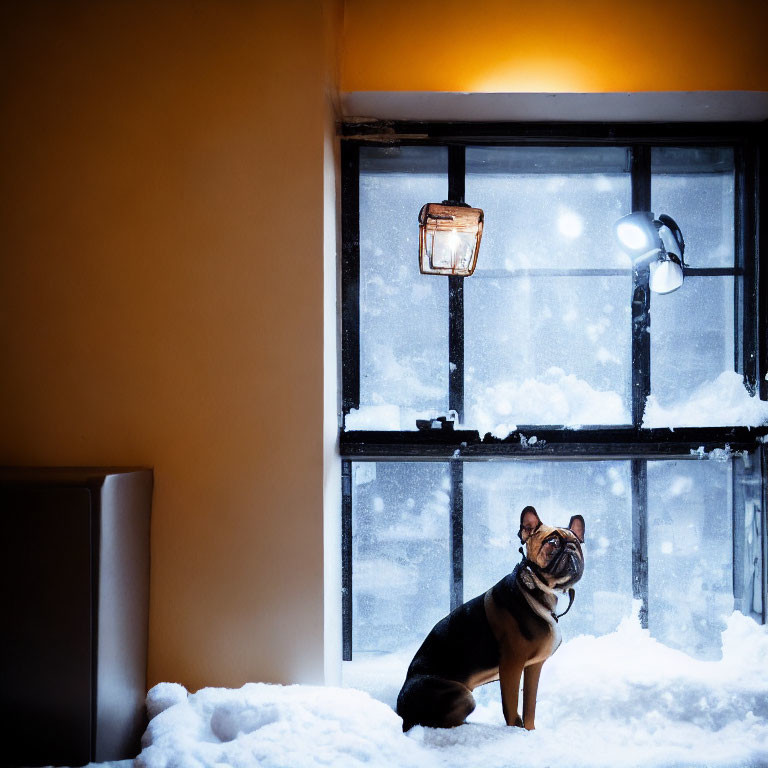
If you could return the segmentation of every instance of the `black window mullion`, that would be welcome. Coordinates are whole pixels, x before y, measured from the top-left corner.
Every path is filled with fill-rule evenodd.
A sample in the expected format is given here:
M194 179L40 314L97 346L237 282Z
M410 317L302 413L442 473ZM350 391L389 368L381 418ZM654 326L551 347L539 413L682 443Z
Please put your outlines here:
M735 149L735 237L736 275L734 281L734 308L735 370L743 374L745 383L753 393L760 389L758 337L758 306L756 254L756 233L754 223L757 217L756 180L757 150L753 143L739 145Z
M341 287L342 339L342 412L344 416L353 408L359 408L360 394L360 262L359 237L359 146L351 143L342 143L341 152L342 196L341 224L342 230L342 282Z
M359 305L360 265L359 238L359 145L342 143L341 152L342 196L341 224L342 234L341 269L342 275L340 295L342 319L341 373L342 429L344 416L353 408L359 408L360 394L360 309ZM341 488L342 652L342 660L352 661L352 629L353 615L352 572L352 461L342 458Z
M647 492L647 461L643 459L632 459L631 464L632 488L632 577L633 597L641 601L640 615L641 627L648 628L648 537Z
M461 422L463 422L464 416L464 278L459 276L448 276L449 302L449 369L448 373L449 393L449 409L456 411ZM464 202L465 188L465 146L449 146L448 151L448 199L453 202Z
M768 209L768 138L768 132L763 128L760 140L755 149L755 185L751 195L751 200L754 207L754 216L759 224L754 239L756 271L758 332L757 349L759 394L762 399L768 399L768 383L765 378L768 373Z
M464 277L458 276L449 276L449 358L448 381L449 386L448 399L448 409L456 411L460 423L464 422Z
M649 268L645 266L640 269L633 269L632 306L632 424L638 429L641 425L647 397L650 393L650 309ZM650 146L633 146L631 153L631 171L632 211L651 211L651 163Z
M448 408L457 412L460 423L464 418L464 278L460 276L448 276L449 302L449 357L448 380L449 387ZM450 559L450 609L453 610L463 603L463 462L456 460L450 462L450 520L449 537ZM466 159L464 146L448 146L448 201L464 203Z
M768 476L768 452L764 444L759 446L758 453L762 483L761 484L761 526L762 550L762 572L761 576L762 588L762 624L768 623L768 536L766 533L766 526L768 526L768 490L766 487L766 479Z
M352 539L352 462L348 460L341 460L342 470L341 476L342 484L341 533L342 557L342 659L346 661L352 661L352 630L353 608L352 579L353 556Z
M633 269L632 302L632 422L636 429L641 428L645 405L651 389L650 308L649 267L645 266L640 269ZM641 601L640 620L645 629L648 625L648 556L647 462L641 458L631 461L632 491L632 573L633 597ZM651 211L651 147L644 145L635 145L631 151L631 201L632 211Z
M448 147L448 200L454 202L463 203L465 195L466 153L464 145L452 145Z
M745 607L744 590L744 543L745 521L745 503L744 490L746 475L743 461L732 457L731 462L732 536L732 588L734 600L734 609L749 614L749 610Z
M449 547L450 551L450 610L454 610L464 602L463 573L464 564L463 547L463 491L464 463L460 460L450 461L451 504Z

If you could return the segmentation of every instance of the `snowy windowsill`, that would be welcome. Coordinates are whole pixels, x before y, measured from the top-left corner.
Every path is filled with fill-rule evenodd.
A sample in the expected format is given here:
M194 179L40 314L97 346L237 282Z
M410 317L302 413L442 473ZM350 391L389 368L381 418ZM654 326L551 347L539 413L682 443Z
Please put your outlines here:
M602 428L616 429L631 428L631 419L621 397L615 392L596 390L579 378L552 367L541 377L520 382L505 382L489 388L468 407L465 423L453 425L456 430L476 432L480 439L489 436L498 440L503 440L518 433L518 424L524 424L526 429L552 429L552 425L571 430ZM663 405L654 394L648 397L642 424L643 429L671 429L696 427L760 427L768 424L768 403L750 395L744 385L741 374L727 371L695 388L685 399ZM436 420L438 413L379 403L353 409L345 418L344 431L416 431L416 420ZM432 421L433 432L441 432L438 422Z

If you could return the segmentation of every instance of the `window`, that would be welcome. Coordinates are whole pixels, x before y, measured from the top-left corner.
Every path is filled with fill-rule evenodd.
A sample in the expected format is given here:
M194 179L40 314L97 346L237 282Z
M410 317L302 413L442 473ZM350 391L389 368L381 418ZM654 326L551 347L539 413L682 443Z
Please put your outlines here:
M587 518L587 569L578 590L579 609L563 627L564 635L611 633L639 600L641 619L655 637L701 658L717 658L723 617L735 608L763 623L766 617L765 456L766 389L765 318L758 290L758 232L755 226L758 133L748 125L684 126L536 126L397 124L381 137L381 126L350 126L343 141L342 400L340 443L342 456L344 659L411 650L448 610L488 588L519 562L517 530L521 508L532 503L547 522L563 525L576 512ZM423 276L419 272L417 214L423 203L462 199L486 212L478 267L471 278ZM651 294L646 270L638 270L613 241L613 222L636 209L674 216L686 239L684 287L670 295Z

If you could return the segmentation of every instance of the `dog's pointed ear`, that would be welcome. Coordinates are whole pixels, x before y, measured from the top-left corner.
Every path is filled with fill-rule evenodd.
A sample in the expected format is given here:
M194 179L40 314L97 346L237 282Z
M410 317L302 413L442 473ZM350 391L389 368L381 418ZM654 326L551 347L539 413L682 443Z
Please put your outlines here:
M577 537L581 543L584 543L585 535L585 523L583 517L580 515L575 515L571 517L568 527Z
M521 541L525 543L533 532L541 525L541 521L534 507L530 506L526 506L521 514L520 525L520 529L518 535Z

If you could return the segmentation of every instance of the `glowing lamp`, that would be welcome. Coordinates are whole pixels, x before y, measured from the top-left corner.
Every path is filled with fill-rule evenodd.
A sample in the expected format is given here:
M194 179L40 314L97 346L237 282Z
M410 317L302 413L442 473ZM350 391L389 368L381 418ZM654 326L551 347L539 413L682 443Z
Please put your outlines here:
M635 212L619 219L614 226L615 235L624 250L632 257L636 269L647 265L650 273L649 284L652 291L661 294L669 293L681 287L684 277L684 255L685 245L681 230L672 217L662 214L656 220L652 212Z
M471 276L475 268L483 229L484 215L481 209L471 207L465 204L445 201L441 204L431 203L423 205L419 214L419 266L422 274Z

